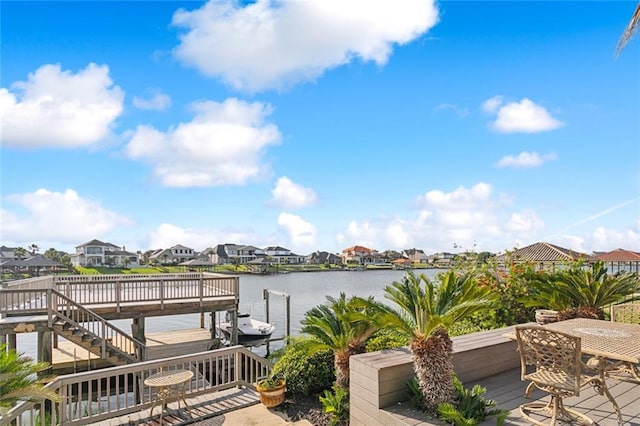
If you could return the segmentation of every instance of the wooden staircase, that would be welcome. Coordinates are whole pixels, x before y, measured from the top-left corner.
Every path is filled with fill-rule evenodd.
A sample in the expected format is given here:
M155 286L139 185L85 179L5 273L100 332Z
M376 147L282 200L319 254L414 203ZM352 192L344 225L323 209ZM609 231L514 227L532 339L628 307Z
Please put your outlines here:
M114 326L98 315L55 290L51 296L57 300L49 305L57 309L50 309L49 316L49 327L56 334L82 347L114 365L121 365L134 363L145 360L146 346L123 331Z

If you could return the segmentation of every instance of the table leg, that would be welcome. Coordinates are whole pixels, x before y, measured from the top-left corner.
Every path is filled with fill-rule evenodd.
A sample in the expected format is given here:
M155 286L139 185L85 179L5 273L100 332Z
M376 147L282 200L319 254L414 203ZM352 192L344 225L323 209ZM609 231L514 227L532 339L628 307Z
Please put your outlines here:
M598 367L597 365L598 373L598 380L593 382L592 383L597 392L601 395L605 395L613 405L618 421L619 426L623 426L622 418L621 413L619 407L617 403L609 391L606 381L607 373L607 359L603 357L598 357Z

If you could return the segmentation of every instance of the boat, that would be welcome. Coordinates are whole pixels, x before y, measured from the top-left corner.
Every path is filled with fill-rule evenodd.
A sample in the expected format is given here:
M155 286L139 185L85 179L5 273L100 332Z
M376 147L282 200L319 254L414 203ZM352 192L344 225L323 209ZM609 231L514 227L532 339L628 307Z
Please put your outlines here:
M245 346L260 346L266 343L270 339L272 334L275 330L275 326L269 323L253 319L249 313L243 312L239 312L237 318L238 344ZM225 316L225 321L218 324L217 328L222 335L221 337L230 342L233 330L233 312L228 310Z

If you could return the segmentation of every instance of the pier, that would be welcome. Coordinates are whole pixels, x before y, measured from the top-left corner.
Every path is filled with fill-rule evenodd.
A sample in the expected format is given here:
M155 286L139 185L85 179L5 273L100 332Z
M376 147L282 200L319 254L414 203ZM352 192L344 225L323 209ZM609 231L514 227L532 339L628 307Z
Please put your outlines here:
M0 293L0 342L6 342L9 348L19 351L16 335L22 333L37 333L37 359L51 364L51 373L64 374L206 351L218 344L213 326L216 312L231 311L236 322L239 297L239 276L203 272L197 273L139 275L77 275L41 277L5 283ZM200 323L179 332L145 333L145 317L200 313ZM120 330L109 321L131 319L131 331ZM205 329L205 315L211 315L211 329ZM237 344L236 333L230 343Z

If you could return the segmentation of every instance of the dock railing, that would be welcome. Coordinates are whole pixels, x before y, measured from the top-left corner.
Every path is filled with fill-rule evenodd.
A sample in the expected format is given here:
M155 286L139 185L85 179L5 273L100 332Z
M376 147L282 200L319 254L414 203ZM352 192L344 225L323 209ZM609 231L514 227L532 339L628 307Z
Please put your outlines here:
M93 305L114 305L117 312L124 305L151 302L163 308L165 304L182 300L196 300L202 302L206 299L228 296L239 297L239 280L237 276L209 273L188 273L186 274L157 274L141 275L67 276L45 277L35 282L24 280L13 282L6 288L0 290L0 317L9 316L46 314L46 288L53 288L75 302L90 308Z
M241 346L234 346L200 353L103 369L94 371L61 376L52 380L47 387L56 391L62 398L62 402L56 404L49 401L42 403L22 402L0 417L0 424L14 424L18 426L30 426L50 424L77 425L91 424L112 418L121 417L150 408L156 398L155 389L144 385L144 379L158 372L173 370L191 370L195 377L185 386L185 397L189 398L238 386L254 388L257 381L268 375L272 366L269 361L253 353Z

